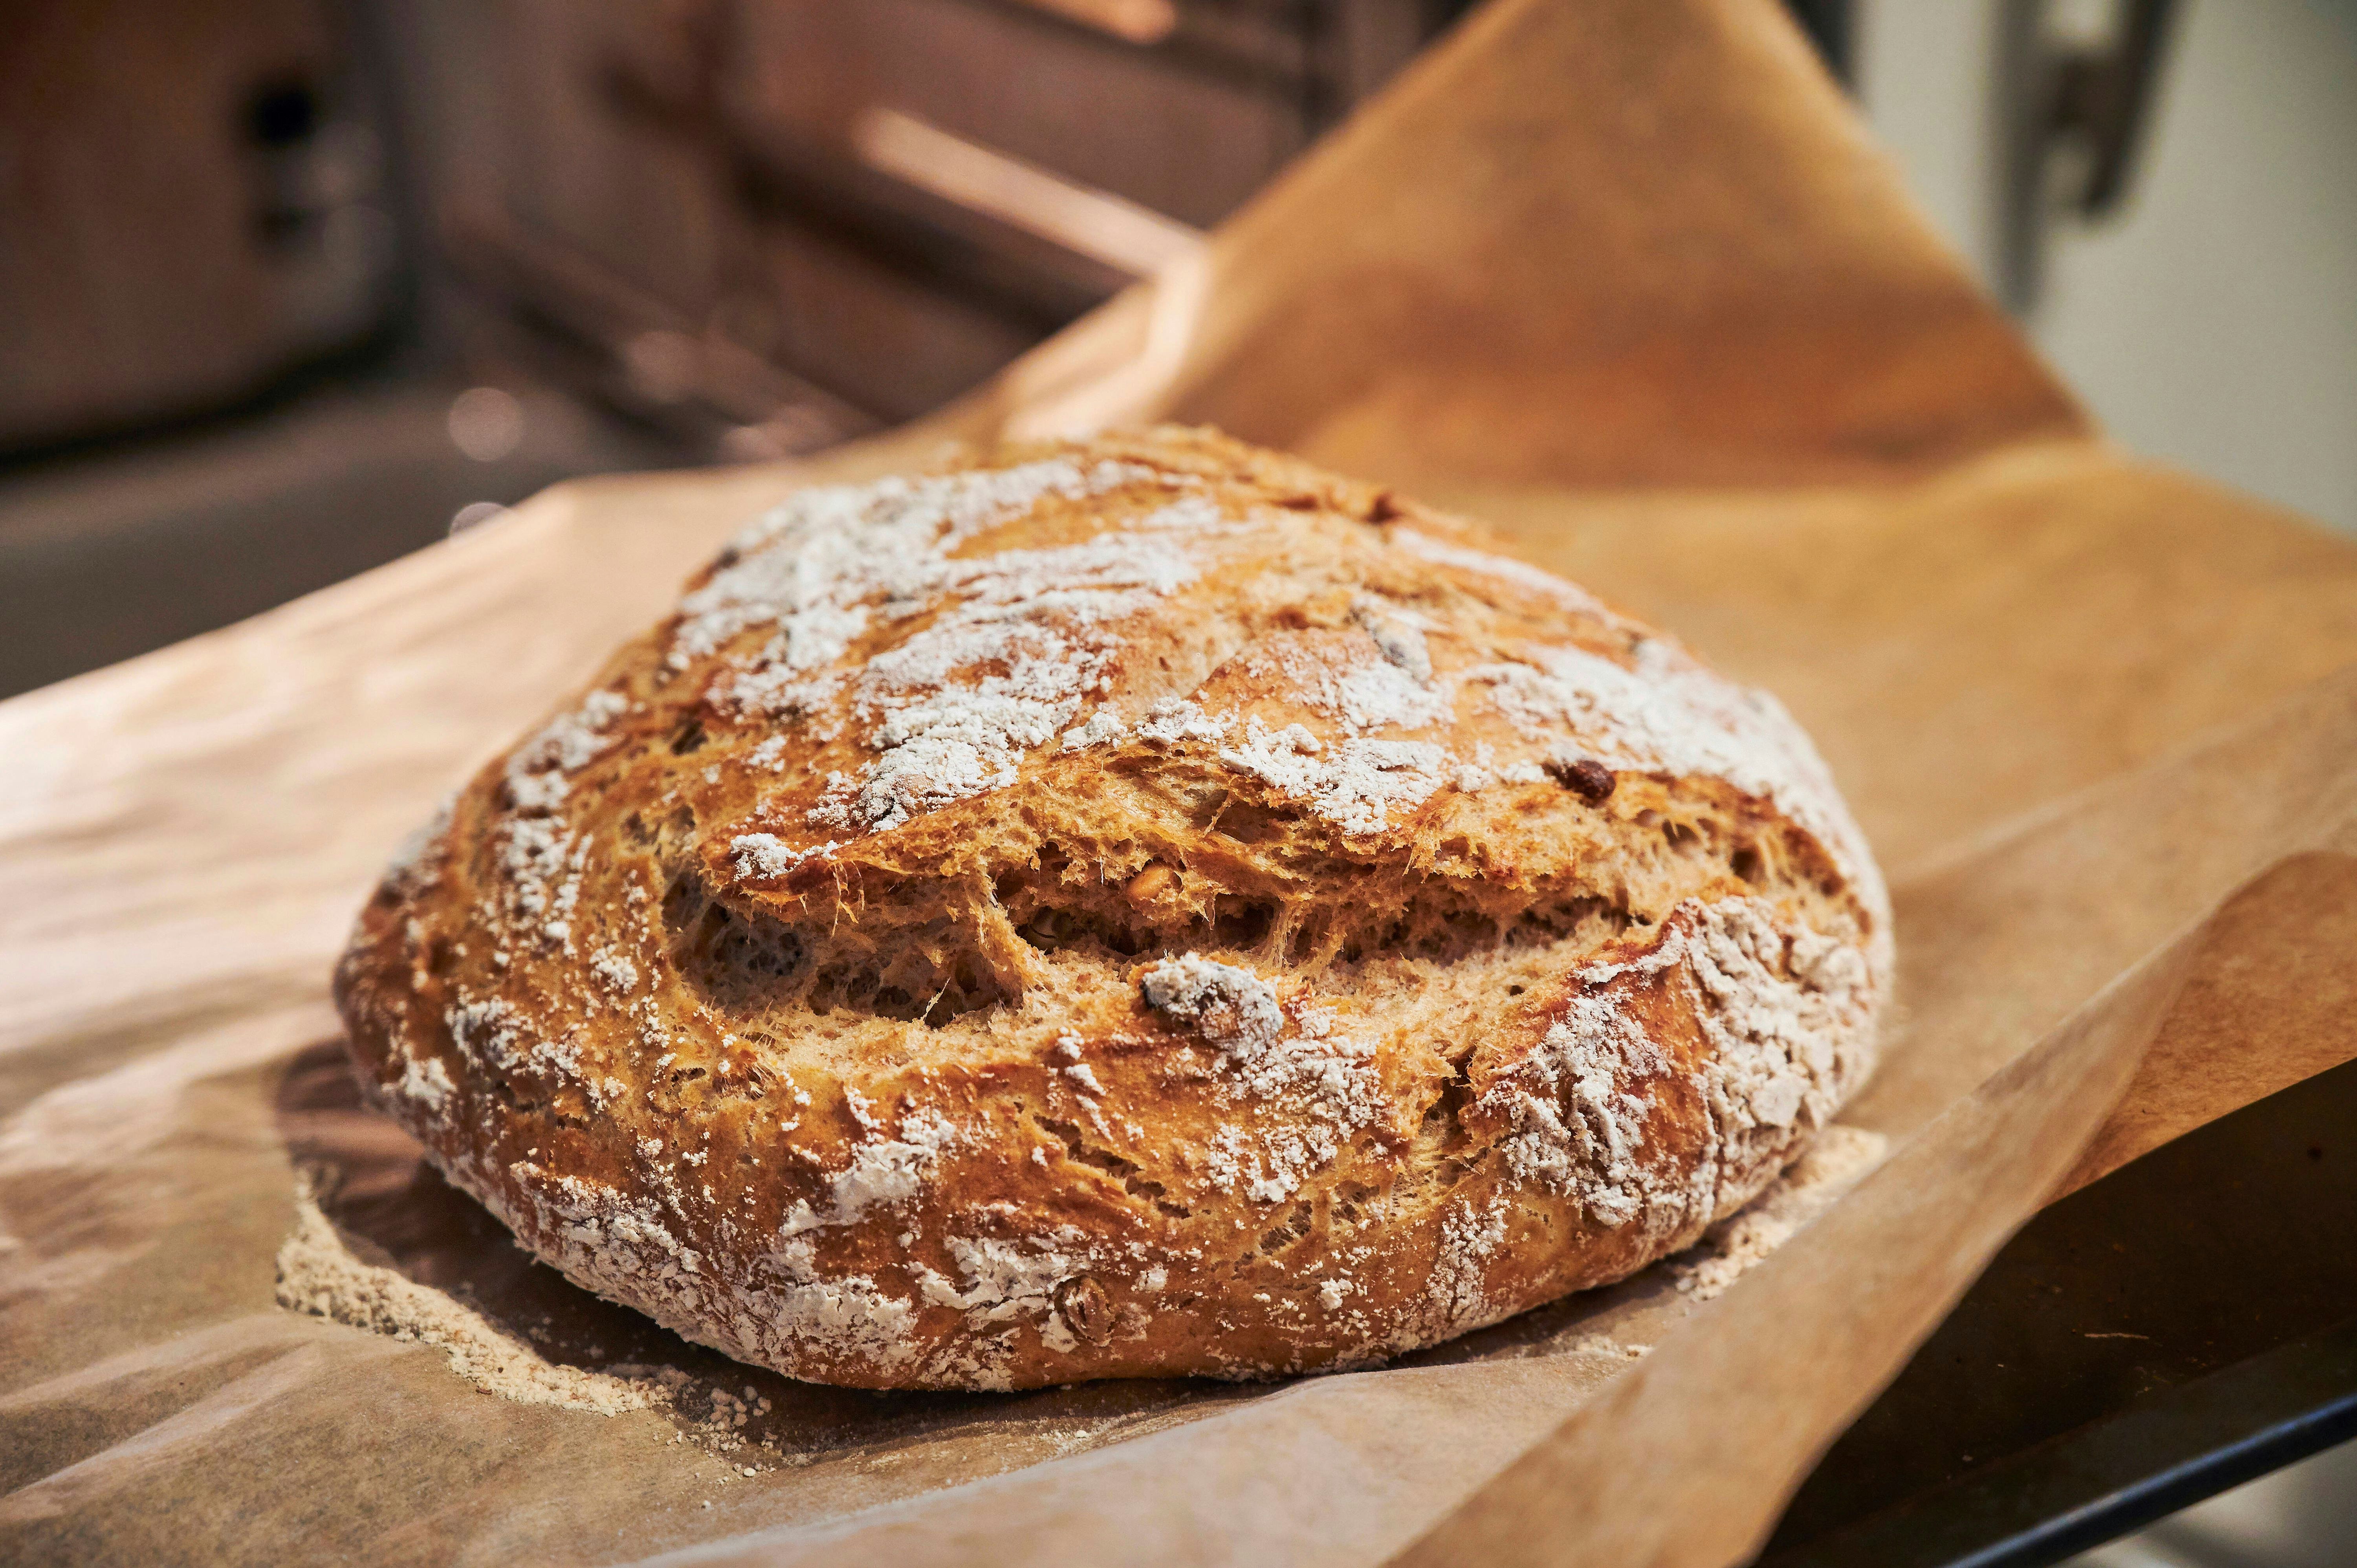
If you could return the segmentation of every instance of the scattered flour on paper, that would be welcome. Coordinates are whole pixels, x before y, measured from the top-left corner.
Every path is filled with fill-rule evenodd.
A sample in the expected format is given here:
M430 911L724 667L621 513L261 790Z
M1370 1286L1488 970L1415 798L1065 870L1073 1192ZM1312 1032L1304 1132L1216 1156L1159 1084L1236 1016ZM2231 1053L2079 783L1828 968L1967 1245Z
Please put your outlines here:
M1567 1353L1597 1356L1614 1360L1639 1360L1650 1354L1654 1347L1648 1344L1622 1341L1604 1333L1589 1333L1577 1337L1566 1348Z
M450 1294L357 1257L319 1206L311 1176L297 1174L295 1227L277 1254L276 1302L283 1307L443 1351L452 1370L480 1391L517 1402L608 1416L646 1409L668 1412L681 1428L673 1442L687 1441L729 1458L728 1475L750 1477L791 1459L742 1434L748 1421L770 1413L772 1402L748 1384L740 1396L673 1367L622 1363L607 1371L593 1371L551 1362L524 1339ZM760 1467L741 1462L747 1450L759 1449Z
M610 1415L672 1403L661 1380L589 1371L551 1363L522 1340L442 1291L415 1283L391 1268L371 1264L355 1256L319 1207L310 1177L297 1176L295 1228L278 1251L276 1299L280 1306L443 1350L453 1371L483 1391L522 1402Z
M1713 1299L1824 1211L1881 1163L1889 1146L1884 1134L1836 1123L1825 1129L1803 1155L1750 1205L1713 1227L1695 1248L1669 1264L1677 1290L1698 1300Z

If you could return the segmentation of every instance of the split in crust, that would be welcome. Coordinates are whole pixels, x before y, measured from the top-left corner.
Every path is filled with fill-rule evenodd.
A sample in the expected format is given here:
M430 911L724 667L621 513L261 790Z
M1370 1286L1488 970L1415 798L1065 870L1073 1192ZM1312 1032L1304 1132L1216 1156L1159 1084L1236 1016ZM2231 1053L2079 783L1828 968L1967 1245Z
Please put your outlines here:
M752 525L691 584L676 614L618 653L590 689L468 784L387 872L339 970L338 992L363 1087L532 1250L579 1283L731 1355L802 1379L869 1387L1008 1389L1122 1375L1259 1376L1369 1363L1625 1275L1695 1240L1794 1160L1867 1074L1890 967L1887 899L1867 850L1809 742L1772 700L1723 681L1670 639L1414 502L1199 430L1016 447L868 486L805 489Z

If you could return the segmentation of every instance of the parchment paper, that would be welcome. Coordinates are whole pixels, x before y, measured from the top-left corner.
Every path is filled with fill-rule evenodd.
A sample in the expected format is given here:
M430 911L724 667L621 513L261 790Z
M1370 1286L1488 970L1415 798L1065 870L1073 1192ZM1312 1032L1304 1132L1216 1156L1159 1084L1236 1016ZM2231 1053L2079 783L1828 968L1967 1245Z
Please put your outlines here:
M1501 0L1176 273L1116 302L940 420L814 466L563 486L495 525L231 630L0 705L0 1553L27 1561L759 1562L1376 1562L1426 1535L1418 1560L1721 1563L1749 1552L1807 1466L2040 1200L2158 1143L2351 1055L2356 835L2357 552L2302 522L2115 454L1928 236L1775 5L1719 0L1634 5ZM1014 1396L880 1396L802 1387L693 1349L533 1266L350 1097L324 993L327 967L378 863L433 800L654 614L716 539L802 481L888 468L942 441L1168 414L1209 420L1491 517L1531 555L1667 624L1734 675L1775 688L1818 737L1896 881L1903 1012L1853 1120L1891 1138L1890 1163L1717 1301L1698 1302L1662 1270L1377 1371L1279 1385L1107 1384ZM319 1170L352 1251L459 1296L563 1364L654 1361L770 1401L750 1477L660 1411L605 1417L479 1394L434 1349L279 1309L272 1291L298 1167Z

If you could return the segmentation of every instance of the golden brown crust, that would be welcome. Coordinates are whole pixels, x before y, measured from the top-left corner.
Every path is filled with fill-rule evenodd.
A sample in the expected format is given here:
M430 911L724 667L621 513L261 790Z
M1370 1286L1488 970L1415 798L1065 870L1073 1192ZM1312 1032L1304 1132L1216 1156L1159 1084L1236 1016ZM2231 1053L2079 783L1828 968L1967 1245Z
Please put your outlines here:
M1888 909L1868 854L1805 739L1778 710L1576 588L1497 555L1469 525L1205 432L1167 430L963 459L931 476L797 495L692 581L679 614L619 652L592 690L477 778L386 875L338 973L361 1079L448 1173L571 1278L729 1353L802 1378L875 1387L1012 1387L1128 1374L1254 1375L1357 1363L1417 1347L1632 1271L1684 1244L1764 1186L1865 1075L1888 972Z

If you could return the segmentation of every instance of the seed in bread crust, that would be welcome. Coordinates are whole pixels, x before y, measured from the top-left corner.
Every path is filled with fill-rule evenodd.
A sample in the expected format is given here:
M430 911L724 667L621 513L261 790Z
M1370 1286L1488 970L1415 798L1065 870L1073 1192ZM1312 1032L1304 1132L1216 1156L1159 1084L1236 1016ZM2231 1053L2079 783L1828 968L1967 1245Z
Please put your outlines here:
M1599 805L1614 793L1618 780L1613 771L1593 757L1577 757L1556 755L1548 757L1542 765L1547 774L1590 805Z
M1177 874L1168 866L1158 863L1149 865L1135 875L1125 887L1125 896L1132 904L1143 905L1150 902L1173 887L1178 880Z
M1092 1279L1083 1275L1063 1282L1055 1288L1054 1302L1058 1314L1073 1332L1091 1344L1103 1345L1110 1338L1114 1326L1114 1311L1104 1288Z

